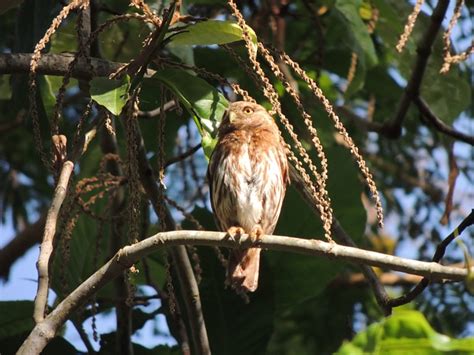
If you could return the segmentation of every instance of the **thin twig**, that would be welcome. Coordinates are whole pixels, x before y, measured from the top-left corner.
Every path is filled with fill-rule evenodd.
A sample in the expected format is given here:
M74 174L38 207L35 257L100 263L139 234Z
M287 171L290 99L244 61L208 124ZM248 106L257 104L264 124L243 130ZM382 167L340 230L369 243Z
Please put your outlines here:
M94 293L101 289L110 281L139 260L153 252L165 247L189 244L193 245L214 246L233 248L246 248L257 245L261 248L295 253L312 256L323 256L332 260L342 260L360 264L382 267L412 274L421 275L433 280L446 279L454 281L464 281L468 273L466 269L443 266L437 263L418 261L366 250L344 246L313 239L303 239L294 237L267 235L262 236L256 244L248 235L243 235L236 241L223 232L197 231L173 231L159 233L139 242L121 249L116 255L72 292L40 323L36 325L17 353L18 355L35 354L40 353L74 311L79 307ZM457 230L458 234L462 231L461 226ZM470 224L465 222L464 228ZM474 220L474 210L471 214Z
M414 102L423 116L425 118L440 132L447 135L457 139L458 140L474 146L474 137L461 132L456 130L450 126L445 123L435 115L425 101L420 97L414 98Z
M53 249L53 242L56 231L58 216L63 202L67 194L69 181L73 171L74 163L70 161L65 161L62 166L60 176L56 187L51 205L47 215L44 233L37 265L38 271L38 287L34 305L34 314L33 316L36 323L41 322L44 318L46 311L49 287L49 265L50 259Z
M154 118L160 116L161 112L161 107L156 108L156 109L148 111L139 111L138 116L141 118ZM176 104L176 100L170 100L163 105L165 111L171 110L171 109L175 108Z
M469 215L465 218L455 230L438 245L435 253L432 259L432 262L438 263L444 255L447 247L453 240L457 237L468 227L474 224L474 208ZM398 298L389 300L392 307L396 307L410 302L414 299L429 285L431 281L430 277L425 276L411 291L404 295Z
M86 348L89 355L91 354L95 354L96 352L93 347L89 339L87 334L84 330L83 325L81 321L77 319L73 319L72 322L78 333Z
M185 152L167 160L164 165L164 168L166 168L176 163L186 159L187 158L191 156L196 152L202 147L201 143L197 144L197 145Z

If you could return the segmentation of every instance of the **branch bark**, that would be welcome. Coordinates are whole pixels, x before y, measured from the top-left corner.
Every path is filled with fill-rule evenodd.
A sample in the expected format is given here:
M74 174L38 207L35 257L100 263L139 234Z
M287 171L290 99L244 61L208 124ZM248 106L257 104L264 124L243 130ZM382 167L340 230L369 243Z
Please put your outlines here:
M203 316L199 290L191 264L185 248L183 245L174 248L170 248L170 252L173 262L172 266L177 274L181 289L188 317L191 323L190 330L194 349L197 354L210 354L210 348ZM136 139L139 143L138 156L138 163L140 178L142 184L157 216L159 216L160 203L158 187L151 167L146 156L146 151L143 139L137 124L135 131L138 132ZM168 230L175 230L176 226L169 210L164 205L166 217L165 223Z
M34 305L34 312L33 316L36 323L41 322L44 318L46 310L49 287L49 265L50 259L53 249L53 242L56 231L57 221L61 206L66 196L69 182L74 167L74 163L70 161L65 161L62 167L59 179L56 187L51 205L47 215L43 238L43 239L40 249L40 253L37 265L38 271L38 287Z
M402 124L411 103L415 98L419 97L421 84L424 76L428 60L431 54L433 44L440 29L449 4L449 0L439 0L431 16L431 20L430 25L419 42L417 48L417 59L411 75L400 101L395 115L392 120L384 124L382 132L387 136L391 138L396 138L400 137L402 130Z
M238 248L247 248L257 245L262 248L295 253L311 256L321 256L334 260L341 260L366 265L382 267L394 270L423 276L431 280L447 279L453 281L464 281L468 273L466 269L443 266L437 263L418 261L351 247L344 246L313 239L303 239L284 236L264 235L257 243L253 243L247 234L236 240L230 238L226 233L205 231L173 231L159 233L135 244L122 248L103 266L80 285L55 308L42 322L38 323L16 354L22 355L39 354L77 308L84 304L90 296L139 260L153 252L165 247L180 246L187 244L219 247Z
M474 137L461 132L456 130L445 123L435 115L428 105L421 97L414 98L414 102L425 119L433 125L435 129L442 133L452 137L458 140L474 146Z
M36 72L39 74L64 76L68 71L69 64L74 60L74 54L43 54L40 60ZM28 73L30 70L30 63L32 54L28 53L7 54L3 53L0 56L0 74L5 74ZM116 71L123 64L96 58L90 58L92 67L94 71L95 77L102 77L107 76ZM72 77L79 79L88 79L92 78L92 74L90 66L84 59L80 59L72 71Z

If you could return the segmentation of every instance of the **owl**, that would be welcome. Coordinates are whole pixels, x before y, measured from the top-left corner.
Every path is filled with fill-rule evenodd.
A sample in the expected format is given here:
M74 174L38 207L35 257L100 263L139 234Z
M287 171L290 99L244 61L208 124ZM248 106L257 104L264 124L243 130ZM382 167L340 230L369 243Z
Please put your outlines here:
M255 241L264 234L272 234L278 221L287 185L289 181L288 164L284 146L277 126L273 119L263 107L251 102L239 101L231 104L223 119L218 131L218 142L211 156L207 173L211 195L211 203L218 228L233 237L247 233ZM235 250L230 253L227 274L228 283L237 291L254 292L258 286L260 255L261 249L256 247Z

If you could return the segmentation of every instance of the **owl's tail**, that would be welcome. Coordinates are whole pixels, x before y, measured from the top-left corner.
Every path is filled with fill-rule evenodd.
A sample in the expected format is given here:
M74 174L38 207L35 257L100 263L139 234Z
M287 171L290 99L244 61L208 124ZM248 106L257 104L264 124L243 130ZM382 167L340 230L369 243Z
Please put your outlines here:
M261 248L248 248L250 249L234 250L230 255L227 274L228 275L228 279L232 287L238 291L253 292L257 289L258 285L260 257Z

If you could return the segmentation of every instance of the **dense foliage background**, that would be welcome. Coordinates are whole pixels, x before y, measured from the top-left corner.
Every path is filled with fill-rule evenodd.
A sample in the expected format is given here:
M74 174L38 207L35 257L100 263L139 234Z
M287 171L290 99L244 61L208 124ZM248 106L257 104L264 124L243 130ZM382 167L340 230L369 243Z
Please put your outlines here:
M333 105L368 163L383 199L386 217L385 229L377 229L374 210L362 177L320 103L299 77L284 64L279 65L298 89L304 105L318 129L329 161L329 191L335 216L359 247L429 261L438 243L470 212L474 202L473 107L472 103L473 59L453 65L447 74L439 74L443 61L443 33L454 10L454 0L448 7L441 30L436 35L431 54L421 51L438 1L426 1L402 54L394 49L414 4L408 1L375 0L269 1L239 1L238 5L258 39L288 53L316 81ZM161 58L150 65L158 74L140 81L125 76L119 81L74 75L66 87L59 123L60 133L67 137L70 152L82 142L82 134L96 135L76 162L72 184L59 219L50 286L56 297L49 305L54 306L111 257L119 247L130 243L130 232L142 240L158 231L160 223L142 187L137 200L126 186L134 180L128 169L130 162L126 120L121 112L130 86L141 85L138 120L147 156L156 176L160 160L167 162L164 184L172 219L184 229L198 229L189 212L207 230L215 230L205 178L207 159L199 145L202 135L207 154L213 149L209 137L228 102L237 99L228 82L237 83L261 104L271 108L260 87L220 44L226 43L248 63L241 30L234 24L196 21L202 19L236 22L224 0L183 1L180 19L165 32L170 37L179 26L188 26L186 37L167 38L155 53ZM429 354L446 351L473 353L474 303L464 283L434 283L414 301L385 319L357 266L319 258L269 251L264 252L260 287L247 303L224 285L225 270L211 248L189 249L200 282L199 289L211 349L214 354L287 354L404 352L407 348ZM0 275L7 286L18 281L9 277L10 268L29 249L41 241L45 217L53 194L55 177L41 161L29 107L28 65L25 70L3 60L12 53L31 53L66 2L49 0L28 0L0 5L0 136L0 216L3 225L12 226L16 234L11 240L3 232L0 253ZM75 353L87 347L103 353L130 353L126 345L132 336L134 353L182 353L183 338L176 325L181 320L190 327L176 275L171 272L179 315L174 315L166 253L151 254L122 278L100 290L66 325L80 331L83 344L59 336L46 348L46 353ZM123 64L137 58L154 25L134 18L111 25L88 45L89 56ZM0 354L14 353L35 324L31 318L33 303L18 290L17 299L0 302ZM287 193L276 234L307 238L322 238L322 224L292 186ZM420 55L430 55L419 93L433 114L446 125L472 139L463 139L441 129L413 102L401 121L401 131L380 128L395 116ZM56 75L38 75L36 101L44 151L49 153L56 99L64 75L58 65ZM76 28L79 10L73 11L57 30L43 52L53 54L77 52L78 32L87 37L87 26ZM122 13L143 13L143 8L130 7L127 0L93 0L90 12L90 31ZM292 100L267 65L263 65L281 98L282 106L302 142L316 160L307 130ZM466 1L451 36L453 53L467 49L472 41L474 2ZM378 268L377 273L393 297L402 294L419 280ZM462 263L472 250L472 231L466 230L462 243L449 246L444 263ZM107 332L101 332L101 322L113 324L115 312L131 318L131 328L123 332L123 318ZM166 17L169 2L146 1L160 18ZM129 206L134 203L140 207L135 220ZM198 152L183 159L172 159L190 150ZM89 115L83 114L92 96L94 100ZM159 132L159 122L165 120L163 139ZM155 114L160 107L167 115ZM119 313L132 304L128 312Z

